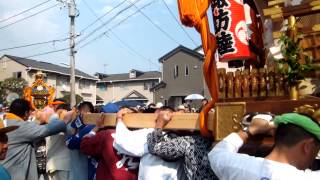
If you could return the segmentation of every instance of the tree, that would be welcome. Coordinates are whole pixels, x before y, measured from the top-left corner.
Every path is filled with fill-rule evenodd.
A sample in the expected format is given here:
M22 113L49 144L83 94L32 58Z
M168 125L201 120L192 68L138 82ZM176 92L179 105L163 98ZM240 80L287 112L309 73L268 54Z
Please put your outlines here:
M0 82L0 101L4 102L2 103L9 103L7 102L6 102L6 98L9 93L17 93L21 98L23 95L23 91L24 87L28 84L26 80L22 78L17 78L11 77L13 78L9 78L5 79L3 82Z
M70 93L66 94L60 99L62 99L68 104L70 104ZM78 104L83 101L83 97L77 94L76 95L76 104Z

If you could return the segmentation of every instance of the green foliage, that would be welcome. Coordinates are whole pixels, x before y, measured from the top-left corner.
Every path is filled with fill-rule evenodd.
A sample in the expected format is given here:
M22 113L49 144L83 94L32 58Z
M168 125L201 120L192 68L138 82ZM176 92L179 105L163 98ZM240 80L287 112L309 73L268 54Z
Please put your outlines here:
M4 103L5 102L6 92L4 86L3 88L3 83L4 82L0 81L0 103Z
M12 92L15 93L16 93L22 97L24 87L27 85L27 81L22 78L15 78L14 77L6 79L2 82L0 82L0 102L5 103L7 103L6 100L7 95Z
M62 98L66 103L70 104L70 93L67 94L62 97ZM83 97L77 94L76 95L76 104L78 104L83 101Z
M286 78L289 84L290 85L294 85L298 84L299 80L303 80L305 78L305 74L310 71L314 70L312 63L313 63L312 59L309 56L305 55L305 59L300 59L300 54L302 53L302 49L299 46L299 41L301 40L296 40L296 41L285 35L282 35L280 38L281 48L281 52L284 58L276 61L278 70L281 74L285 75Z

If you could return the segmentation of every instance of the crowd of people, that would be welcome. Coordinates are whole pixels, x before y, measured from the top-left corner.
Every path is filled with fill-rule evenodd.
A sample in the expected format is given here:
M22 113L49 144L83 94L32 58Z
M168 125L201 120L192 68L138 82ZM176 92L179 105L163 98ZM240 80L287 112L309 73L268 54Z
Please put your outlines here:
M7 112L1 113L0 128L0 180L134 180L183 180L210 179L233 180L255 180L320 179L320 170L310 170L315 159L319 158L320 142L320 123L308 115L296 113L289 113L277 116L257 114L251 117L250 124L238 132L232 133L221 141L215 144L211 138L202 137L198 131L180 131L163 129L171 121L173 114L190 112L189 108L182 105L175 109L158 103L143 107L120 107L116 104L110 103L98 110L89 102L84 101L75 108L71 109L64 101L57 99L42 110L33 111L28 101L23 99L16 99L10 105ZM271 152L266 157L255 157L237 152L252 136L266 134L274 136L275 142ZM153 113L157 114L154 128L134 129L129 129L122 119L127 113ZM83 115L95 112L102 112L95 125L84 124ZM106 118L104 113L116 113L116 127L106 127ZM43 150L43 158L38 154ZM203 101L203 106L207 102Z

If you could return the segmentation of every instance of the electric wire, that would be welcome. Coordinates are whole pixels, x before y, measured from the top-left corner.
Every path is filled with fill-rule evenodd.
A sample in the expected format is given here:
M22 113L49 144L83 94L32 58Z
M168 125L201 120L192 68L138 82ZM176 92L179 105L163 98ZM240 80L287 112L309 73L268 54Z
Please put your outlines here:
M85 47L86 46L90 44L100 38L106 34L111 30L115 28L127 20L131 17L138 13L139 12L138 10L134 12L127 16L127 17L123 19L119 22L107 30L97 36L93 39L92 39L79 47L78 50ZM149 6L156 1L151 1L151 2L141 7L140 9L143 9Z
M175 16L173 12L171 10L168 5L165 1L166 0L162 0L162 1L164 4L166 8L169 12L170 14L177 23L179 26L190 40L191 40L194 45L197 46L197 44L190 35L181 24Z
M67 48L59 49L57 50L49 51L41 53L30 55L23 58L28 58L40 56L54 53L69 50L67 49L71 49L69 47Z
M112 21L118 16L130 8L136 3L142 0L136 0L134 3L124 8L118 12L107 21L105 22L101 25L96 28L83 38L78 41L77 43L80 43L85 40L91 36L96 32Z
M45 44L52 43L65 41L71 38L64 38L62 39L51 40L49 41L39 42L35 43L22 45L13 47L6 48L0 49L0 51L4 51L16 49L20 49L21 48L33 46Z
M148 21L160 31L167 37L174 42L178 44L181 44L176 40L168 33L160 27L160 26L153 22L153 20L148 16L140 9L134 4L129 0L126 1L128 2L132 5L135 6L135 7Z
M114 10L126 2L126 0L124 0L118 4L111 9L107 12L102 15L103 16L97 17L98 16L94 13L97 18L97 19L88 25L79 32L82 33L88 29L90 27L96 23L96 22L101 21L102 18L109 14ZM92 10L91 7L90 8L85 0L82 1L85 3L86 7L87 7L91 10L90 11Z
M0 30L13 25L17 23L32 17L44 12L49 10L57 6L59 3L58 3L54 5L49 7L37 12L37 13L32 14L23 18L8 24L1 27L0 26Z
M110 33L125 47L134 53L134 55L139 56L141 58L146 60L150 63L154 65L158 68L158 65L153 62L148 58L144 56L129 45L125 42L117 35L111 30L110 29ZM93 15L97 17L97 15L94 11L89 5L86 1L87 0L82 0L82 2L84 2L86 7L90 10ZM108 35L104 34L104 35L110 39L111 39ZM99 19L102 24L103 22ZM124 1L125 3L125 0Z
M4 22L15 17L25 13L42 5L47 3L51 1L52 0L48 0L46 1L45 1L34 6L28 9L24 10L19 13L15 14L4 19L0 20L0 23Z

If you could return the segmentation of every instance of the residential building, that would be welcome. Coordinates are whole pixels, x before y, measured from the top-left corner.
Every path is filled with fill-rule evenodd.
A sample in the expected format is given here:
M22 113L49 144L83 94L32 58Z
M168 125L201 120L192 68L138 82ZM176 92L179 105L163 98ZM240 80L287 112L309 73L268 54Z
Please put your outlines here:
M154 93L151 91L149 89L157 84L161 81L161 73L157 71L152 71L144 72L137 70L133 69L128 72L130 73L114 74L103 74L99 73L95 74L99 77L100 81L97 82L97 95L103 99L104 103L113 102L123 100L135 100L144 103L150 102L154 102Z
M46 62L39 61L8 55L3 55L0 59L0 82L7 78L14 77L21 78L25 79L31 86L35 79L34 75L39 71L42 71L45 75L45 80L47 84L53 86L56 90L56 98L60 98L69 93L70 93L70 70L69 68ZM76 90L76 94L82 96L85 101L89 101L95 104L96 100L96 83L98 79L94 77L79 70L76 70L76 85L75 83Z
M151 88L151 91L155 93L155 101L164 103L164 104L175 108L179 105L185 102L184 98L191 94L200 94L208 98L209 98L208 88L205 84L202 67L204 59L204 56L198 52L190 49L183 46L178 46L178 47L169 52L160 58L159 57L159 62L162 63L163 76L163 80L157 85Z
M217 59L219 59L218 54L216 51L215 56L216 60L216 64L217 68L222 68L226 69L226 72L235 72L237 70L241 70L242 68L243 67L235 68L230 68L227 62L221 62ZM195 51L203 55L204 55L204 52L202 46L199 46L193 50Z

